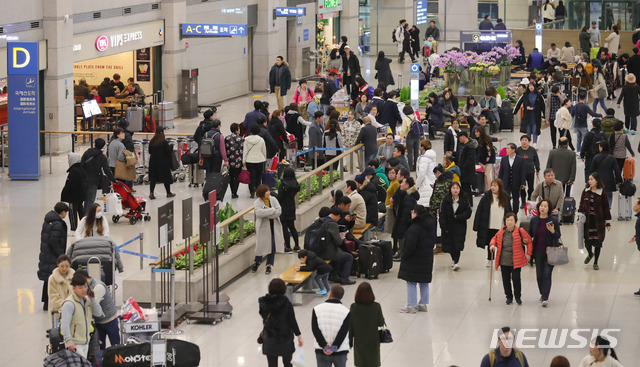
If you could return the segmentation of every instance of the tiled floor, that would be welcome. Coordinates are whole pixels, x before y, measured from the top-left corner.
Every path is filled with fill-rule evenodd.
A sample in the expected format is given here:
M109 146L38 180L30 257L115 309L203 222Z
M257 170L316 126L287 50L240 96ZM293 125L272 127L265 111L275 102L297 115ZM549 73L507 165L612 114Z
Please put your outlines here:
M450 257L444 254L436 256L428 313L401 314L397 311L406 301L405 283L397 278L397 262L390 273L372 281L378 301L382 304L387 323L393 334L394 342L382 346L382 366L477 366L489 347L492 330L507 325L517 329L546 328L591 329L580 332L588 339L592 329L620 329L610 334L618 339L617 351L623 366L640 366L639 299L632 295L640 286L640 260L636 246L627 243L632 235L635 222L613 221L613 229L607 236L600 263L601 271L595 271L582 263L583 256L577 248L575 225L562 226L563 240L570 250L571 264L555 268L549 309L540 308L534 268L523 270L523 306L505 306L499 273L493 277L493 301L489 302L489 272L485 265L485 252L475 247L475 233L469 230L459 273L449 270ZM39 366L45 355L44 330L50 325L47 313L42 311L40 301L41 283L36 276L41 220L57 201L65 179L66 157L54 157L53 175L48 174L48 158L43 159L43 174L38 182L11 182L3 174L0 180L0 323L4 330L0 335L0 366ZM257 309L257 298L265 293L271 277L260 272L244 276L226 288L234 307L233 317L216 326L181 324L185 338L200 345L202 354L202 366L265 366L266 362L255 341L261 327ZM145 252L155 253L156 207L166 202L163 187L155 192L159 199L148 203L153 217L151 223L132 225L125 223L111 224L111 233L115 243L122 243L142 231L146 236ZM537 347L524 350L532 367L548 366L553 356L563 354L576 366L588 352L588 347L548 349ZM313 338L310 325L311 309L323 300L315 295L296 296L305 304L295 309L305 342L308 365L313 366ZM253 97L247 96L224 102L218 113L227 131L229 123L241 121L245 112L252 108ZM177 201L193 195L195 205L202 202L199 189L188 188L186 183L178 183L175 189ZM277 255L274 274L278 274L296 261L295 255ZM123 256L126 271L118 276L118 283L138 269L138 258ZM550 148L549 130L545 130L538 146L543 166ZM236 209L253 204L246 191L241 191L241 199L229 200ZM194 132L196 120L178 122L175 132ZM348 286L344 299L345 305L352 303L356 286ZM520 133L500 133L506 142L518 140ZM434 141L434 148L440 159L442 151L442 139ZM577 182L582 182L583 164L579 161ZM148 187L138 187L138 195L147 196ZM363 62L368 77L370 60L365 58ZM639 138L634 135L631 140L635 151ZM406 63L402 70L406 81L409 76ZM541 332L529 331L526 336L539 336ZM180 205L176 205L176 218L181 217ZM394 75L402 71L393 63ZM269 94L268 99L275 106L275 98ZM537 345L535 338L527 345ZM578 344L569 338L567 344ZM573 195L579 196L577 187ZM618 206L614 203L614 216Z

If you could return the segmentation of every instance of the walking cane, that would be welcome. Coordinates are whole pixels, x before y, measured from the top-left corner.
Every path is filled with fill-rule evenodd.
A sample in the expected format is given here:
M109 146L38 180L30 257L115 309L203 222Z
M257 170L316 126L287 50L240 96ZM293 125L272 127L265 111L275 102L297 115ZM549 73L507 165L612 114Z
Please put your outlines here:
M491 251L491 255L492 259L491 258L490 275L489 298L490 303L492 299L492 282L494 266L495 257L493 251Z

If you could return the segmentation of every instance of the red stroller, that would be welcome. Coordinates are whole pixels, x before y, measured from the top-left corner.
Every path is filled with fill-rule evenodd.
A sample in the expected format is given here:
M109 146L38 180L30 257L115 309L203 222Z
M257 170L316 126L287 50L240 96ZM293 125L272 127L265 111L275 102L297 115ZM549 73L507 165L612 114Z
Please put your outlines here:
M111 220L115 223L117 223L121 217L128 218L130 224L134 224L139 220L150 221L151 218L148 212L145 212L146 202L143 198L134 196L129 187L121 181L117 181L116 183L112 183L112 187L114 192L121 196L122 207L130 210L122 216L118 215L114 215Z

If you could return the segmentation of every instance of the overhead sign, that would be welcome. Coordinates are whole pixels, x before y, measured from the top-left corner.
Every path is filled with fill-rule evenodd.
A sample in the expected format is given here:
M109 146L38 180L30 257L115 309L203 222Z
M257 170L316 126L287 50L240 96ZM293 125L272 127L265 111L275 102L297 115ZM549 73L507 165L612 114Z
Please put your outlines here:
M8 42L7 47L8 99L8 121L10 133L9 138L9 178L16 180L37 180L40 174L39 159L40 146L39 141L39 68L38 42Z
M343 0L319 0L318 3L318 9L317 13L320 14L341 11L343 7Z
M428 22L427 11L427 0L417 0L416 3L416 24L425 24Z
M247 28L246 24L211 24L189 23L183 23L181 26L181 32L182 36L246 36Z
M304 41L308 41L309 39L309 29L304 29L303 32L303 39Z
M277 17L284 16L302 16L306 15L306 8L304 7L277 7L276 6L275 11Z

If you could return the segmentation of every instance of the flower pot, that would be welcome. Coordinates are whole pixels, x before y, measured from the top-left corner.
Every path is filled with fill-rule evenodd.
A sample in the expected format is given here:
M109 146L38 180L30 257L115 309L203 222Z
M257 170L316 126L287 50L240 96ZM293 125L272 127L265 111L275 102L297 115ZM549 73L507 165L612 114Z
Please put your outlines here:
M445 83L447 87L451 88L451 89L456 95L458 92L458 90L460 86L460 74L458 73L445 73Z
M505 84L509 82L511 78L511 68L510 64L505 66L500 66L499 77L500 82L501 84Z

